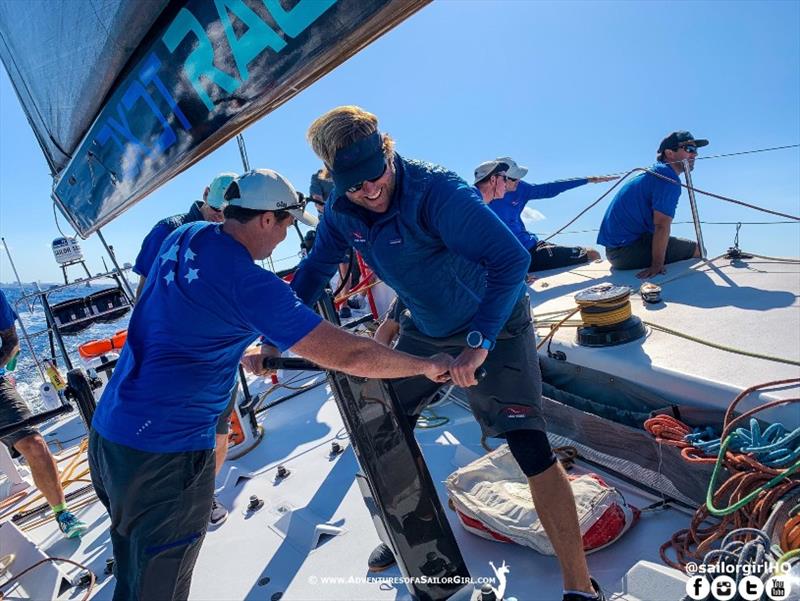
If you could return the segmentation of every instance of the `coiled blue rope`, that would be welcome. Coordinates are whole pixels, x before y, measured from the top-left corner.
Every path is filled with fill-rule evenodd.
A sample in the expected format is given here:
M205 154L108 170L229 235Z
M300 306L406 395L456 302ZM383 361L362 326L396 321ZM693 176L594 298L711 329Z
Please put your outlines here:
M795 462L800 456L800 427L790 432L780 423L771 424L762 433L760 424L756 418L751 418L749 429L744 427L737 428L730 433L731 438L729 448L732 451L744 454L752 454L756 460L768 467L775 469L783 468ZM685 440L708 455L718 455L721 445L721 441L717 433L710 427L704 428L695 428L694 432L685 436Z

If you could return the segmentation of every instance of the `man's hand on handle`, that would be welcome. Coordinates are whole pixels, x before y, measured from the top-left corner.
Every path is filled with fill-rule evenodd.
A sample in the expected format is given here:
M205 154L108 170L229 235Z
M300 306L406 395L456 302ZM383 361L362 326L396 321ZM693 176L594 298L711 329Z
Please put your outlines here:
M272 376L276 371L268 369L263 366L263 360L267 357L279 357L280 353L277 348L269 345L263 345L259 347L249 347L243 355L240 362L246 372L260 376Z
M488 350L482 349L465 348L454 360L450 368L450 376L454 384L460 387L469 387L478 384L476 373L485 360L488 355Z
M438 353L427 359L429 366L423 373L427 378L435 382L440 383L448 382L451 378L450 373L454 359L449 355L442 353Z

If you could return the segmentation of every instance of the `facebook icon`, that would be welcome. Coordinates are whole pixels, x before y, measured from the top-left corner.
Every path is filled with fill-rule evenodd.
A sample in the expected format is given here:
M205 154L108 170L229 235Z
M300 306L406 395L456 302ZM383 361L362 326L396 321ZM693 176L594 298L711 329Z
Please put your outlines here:
M688 579L685 586L686 594L692 599L697 601L702 600L707 598L711 591L711 585L704 575L695 575Z

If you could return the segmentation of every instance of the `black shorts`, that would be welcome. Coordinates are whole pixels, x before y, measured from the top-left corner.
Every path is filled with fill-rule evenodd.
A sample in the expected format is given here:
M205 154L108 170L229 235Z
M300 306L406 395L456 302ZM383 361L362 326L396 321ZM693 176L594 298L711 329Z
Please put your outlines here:
M625 270L630 269L643 269L649 267L652 263L652 234L645 234L638 240L630 245L619 247L606 247L606 255L608 260L615 269ZM693 257L697 246L696 242L681 238L669 237L665 257L665 264L689 259Z
M116 579L115 599L188 599L192 572L207 529L212 506L215 461L213 450L160 453L150 453L112 442L90 429L88 456L92 484L98 497L110 516L109 532L115 559L114 572Z
M488 375L477 385L466 389L467 398L473 413L486 437L504 437L505 433L514 430L546 430L546 425L541 406L542 382L530 312L530 299L526 293L514 307L509 318L498 336L495 348L490 351L483 366ZM441 351L457 357L466 347L466 330L444 338L428 337L417 329L408 310L400 314L400 335L396 349L417 356L429 356ZM426 406L440 386L421 375L416 377L391 380L390 384L408 416L417 416Z
M227 406L218 419L216 427L216 435L226 435L229 431L229 419L232 413L238 395L239 383L238 378L231 392L231 397Z
M19 422L32 416L30 409L17 391L15 386L8 377L0 377L0 425L5 426ZM18 431L8 435L0 440L4 444L8 447L13 456L15 453L14 445L21 440L39 432L34 427L25 427Z
M570 247L562 246L541 242L529 250L531 257L529 272L540 271L575 265L584 264L589 260L586 249L581 247Z

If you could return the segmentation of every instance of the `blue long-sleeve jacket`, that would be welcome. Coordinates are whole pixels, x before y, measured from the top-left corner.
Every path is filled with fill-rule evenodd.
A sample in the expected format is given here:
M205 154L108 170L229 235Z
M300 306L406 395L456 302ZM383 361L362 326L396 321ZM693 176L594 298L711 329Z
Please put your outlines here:
M565 191L587 184L589 179L580 179L561 181L543 184L531 184L520 180L516 190L507 192L502 199L492 201L489 206L508 227L527 250L537 245L538 239L535 235L527 231L520 216L529 200L552 198Z
M292 282L295 292L306 303L315 302L342 260L348 247L358 250L383 281L392 288L411 311L416 326L425 334L434 337L444 337L466 329L479 331L487 338L494 340L523 292L530 256L498 218L485 205L470 186L454 173L438 166L395 156L396 185L389 209L385 214L372 213L352 203L343 195L332 200L318 228L314 248L301 264Z

